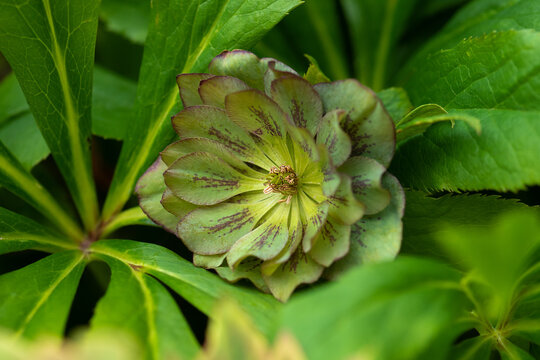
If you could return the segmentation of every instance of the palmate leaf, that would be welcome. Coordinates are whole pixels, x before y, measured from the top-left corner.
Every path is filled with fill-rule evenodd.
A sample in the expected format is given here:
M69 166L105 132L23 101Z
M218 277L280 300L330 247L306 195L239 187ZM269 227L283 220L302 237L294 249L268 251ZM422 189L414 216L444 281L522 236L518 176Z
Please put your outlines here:
M24 3L14 0L2 0L0 4L0 50L6 58L15 73L40 129L66 182L86 228L91 230L97 220L98 208L92 175L88 142L91 121L90 116L92 72L99 0L62 2L30 0Z
M132 193L136 180L155 159L158 152L174 137L169 121L170 116L178 107L179 99L174 79L177 74L188 72L203 72L212 58L224 50L229 49L250 47L293 8L301 1L277 0L213 0L202 3L177 0L165 0L153 3L152 18L160 21L152 21L150 26L140 73L135 117L123 147L112 184L103 211L106 219L121 209Z
M218 299L231 298L242 304L242 308L253 318L258 330L267 336L274 334L277 325L274 315L279 308L279 303L270 296L256 291L231 285L205 270L197 268L171 251L159 246L127 240L102 240L95 243L89 248L80 249L51 231L45 230L32 221L21 216L2 210L0 214L5 221L0 222L0 254L28 249L36 249L56 252L28 266L0 276L0 318L2 326L12 330L15 336L31 338L46 335L62 338L68 313L83 270L89 261L104 261L111 270L111 281L105 295L98 304L90 326L90 333L95 335L115 329L136 339L144 352L144 359L162 359L171 356L181 356L187 359L192 358L199 347L175 302L163 283L205 313L212 316L211 311Z
M396 155L392 170L405 185L425 190L467 190L490 189L502 191L517 190L540 182L540 163L536 154L540 153L539 129L540 97L534 90L540 86L539 60L540 46L540 29L535 15L540 9L537 1L477 1L464 8L434 40L429 44L403 69L401 76L413 104L437 103L453 114L477 117L480 121L482 130L480 137L462 123L451 129L449 124L441 124L431 127L421 136L417 136L402 146Z

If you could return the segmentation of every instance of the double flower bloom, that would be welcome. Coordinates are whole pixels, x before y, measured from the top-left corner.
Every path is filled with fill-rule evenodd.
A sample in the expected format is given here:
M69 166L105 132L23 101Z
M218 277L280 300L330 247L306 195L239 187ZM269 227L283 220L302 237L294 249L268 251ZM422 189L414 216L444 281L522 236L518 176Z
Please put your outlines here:
M159 209L148 205L143 188L149 178L164 182L161 204L176 220L175 232L194 255L195 265L215 269L220 276L231 281L247 277L258 287L284 302L299 284L315 282L324 273L331 277L344 269L361 263L392 258L399 249L404 196L397 180L386 172L395 148L394 124L375 94L354 79L312 84L287 66L273 59L260 59L247 51L231 51L217 56L209 66L209 74L182 74L177 78L184 109L171 120L180 140L168 146L140 182L139 193L142 208L155 222L160 222Z

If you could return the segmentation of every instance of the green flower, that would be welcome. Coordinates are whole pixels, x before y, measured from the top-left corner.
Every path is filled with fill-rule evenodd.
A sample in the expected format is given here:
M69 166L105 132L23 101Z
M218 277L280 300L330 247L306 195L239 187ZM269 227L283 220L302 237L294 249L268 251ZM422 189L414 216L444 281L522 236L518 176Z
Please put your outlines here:
M182 74L177 78L184 109L171 120L180 140L168 146L139 182L137 190L142 208L152 219L180 237L188 249L194 253L193 261L198 266L215 269L220 276L231 281L246 278L284 302L299 284L316 282L324 272L329 278L356 264L392 259L399 249L401 237L401 220L404 203L402 190L397 180L386 172L395 149L395 132L393 122L373 92L353 79L312 84L287 66L273 59L259 59L252 53L240 50L221 53L209 65L209 74Z

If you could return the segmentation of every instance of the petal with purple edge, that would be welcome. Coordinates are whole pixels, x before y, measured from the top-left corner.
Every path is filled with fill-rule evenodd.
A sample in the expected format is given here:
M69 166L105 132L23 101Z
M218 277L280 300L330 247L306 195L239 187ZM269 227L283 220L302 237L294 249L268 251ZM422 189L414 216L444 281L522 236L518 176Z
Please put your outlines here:
M271 58L262 58L261 63L265 65L264 82L264 90L267 95L271 97L271 86L273 81L282 77L294 76L298 76L297 72L287 65L275 59Z
M158 158L139 180L135 190L139 198L139 204L144 213L153 221L163 227L168 231L175 233L176 225L178 221L177 217L167 211L160 203L163 192L167 189L163 177L163 172L168 168L159 156Z
M259 58L254 54L250 52L242 50L234 50L232 51L224 51L212 60L209 66L209 71L211 74L223 76L231 76L240 79L251 87L261 90L265 89L263 80L266 69L266 65L261 63Z
M235 123L230 120L224 110L210 106L203 105L201 106L194 106L186 109L174 116L172 120L173 126L181 139L197 137L202 137L217 141L222 144L235 154L241 160L255 164L265 169L269 169L274 165L262 152L247 132Z
M339 110L334 110L325 114L321 121L317 136L317 144L325 144L333 163L337 167L344 163L351 154L352 145L349 137L342 129L340 125L346 116L346 111L337 109Z
M208 79L212 77L213 75L202 73L191 73L187 74L182 74L178 75L176 79L179 89L180 95L184 108L191 106L197 105L201 105L203 103L198 91L199 85L202 80Z
M268 260L277 256L282 250L286 244L288 239L288 230L287 225L290 208L290 204L281 203L276 206L268 217L256 228L239 239L231 248L228 252L227 259L228 265L233 268L246 258L252 256L264 260Z
M182 199L174 195L170 189L166 188L161 198L161 204L163 208L176 217L177 221L172 229L176 229L176 224L180 218L184 217L188 213L196 208L197 206ZM171 231L174 233L176 231Z
M198 90L201 98L204 104L214 106L221 108L225 108L225 98L228 94L244 90L248 90L250 87L242 81L236 78L228 76L214 76L214 77L201 81Z
M323 108L321 100L318 94L308 82L300 77L292 76L282 77L273 81L271 87L271 97L281 108L289 114L290 118L297 127L306 128L313 137L316 133L323 114Z
M348 111L348 117L342 124L343 130L350 136L352 143L352 155L363 155L374 159L388 167L393 156L395 147L395 132L394 123L373 91L353 79L348 79L327 83L321 83L313 86L321 97L326 113L335 109L342 109Z
M273 296L283 302L287 301L295 288L301 284L305 284L312 283L319 279L322 273L324 268L309 257L298 248L289 261L283 264L269 276L263 276L264 280Z
M206 152L215 155L226 162L246 176L255 177L261 176L261 174L248 166L242 161L235 156L235 154L219 142L205 138L187 138L171 144L165 150L161 152L161 156L164 162L169 166L177 159L186 155L196 152Z
M177 196L185 200L198 205L212 205L223 201L241 193L256 190L263 190L264 175L261 174L261 178L257 178L247 177L221 159L214 155L209 153L200 152L187 155L175 161L164 174L165 182L168 188Z
M370 215L378 213L388 206L390 202L390 192L382 186L381 180L386 170L383 166L373 159L357 156L348 159L339 169L339 171L352 177L352 188L356 198L366 206L366 214Z
M201 207L194 210L181 219L178 224L177 229L178 234L188 249L195 253L203 255L212 255L221 254L227 252L238 239L249 233L268 209L258 204L241 204L224 203L209 207Z
M350 246L350 240L351 226L342 224L330 217L329 217L319 233L309 254L315 261L321 265L328 267L338 259L342 258L348 253Z
M375 215L367 216L363 218L351 227L351 241L349 253L343 258L330 267L325 276L332 278L336 278L349 269L362 264L375 263L385 261L389 261L395 258L399 251L402 237L402 219L404 211L405 201L405 196L402 188L397 179L389 173L385 173L383 180L384 187L388 189L392 195L390 205L381 212Z

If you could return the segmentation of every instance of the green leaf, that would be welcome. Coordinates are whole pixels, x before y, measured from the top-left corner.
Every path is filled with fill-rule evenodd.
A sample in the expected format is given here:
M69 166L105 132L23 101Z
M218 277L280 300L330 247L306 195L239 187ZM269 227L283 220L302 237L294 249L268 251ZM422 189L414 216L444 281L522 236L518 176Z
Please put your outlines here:
M342 28L338 1L316 0L309 0L296 9L265 36L261 42L254 49L256 53L266 57L272 57L283 61L300 71L307 65L302 54L309 54L318 60L321 69L332 79L344 79L350 77L349 65L346 60L346 36Z
M57 202L53 197L32 175L29 171L24 169L21 165L0 141L0 184L35 208L54 224L57 225L58 229L72 238L78 241L83 237L78 225L74 221Z
M13 156L18 159L24 169L29 170L48 156L50 151L40 131L35 122L34 118L30 112L26 111L20 115L6 121L0 125L0 139L8 149L12 152Z
M402 253L427 255L431 257L445 258L445 255L436 239L441 229L441 225L445 224L457 229L467 226L473 226L479 229L489 230L496 218L503 213L514 210L528 211L540 215L540 208L536 207L530 208L515 200L508 200L495 196L488 196L476 194L446 195L436 198L430 197L426 194L418 191L406 191L407 204L403 220L404 226Z
M199 348L198 344L187 323L171 295L158 281L142 272L135 265L127 264L108 256L97 255L108 264L111 269L111 279L107 292L98 304L91 322L91 330L97 334L108 329L120 330L133 335L142 344L145 350L144 359L160 359L177 356L187 359L193 358Z
M126 240L102 240L92 244L90 250L95 253L108 256L134 266L140 271L156 277L204 313L211 316L211 310L217 300L223 297L233 297L253 319L258 328L266 335L274 334L276 324L275 313L278 309L279 304L272 296L242 287L230 285L215 275L201 268L197 268L171 251L156 245Z
M537 20L537 15L540 10L540 5L537 1L523 0L476 0L461 8L457 13L444 27L439 33L432 37L428 43L401 69L399 76L403 79L408 79L416 72L422 69L426 59L430 53L435 53L442 49L448 49L455 46L464 39L471 36L482 36L495 31L518 30L529 29L540 30L540 25ZM429 5L423 6L424 10L441 5L445 2L460 1L458 0L440 0L436 2L429 1Z
M213 0L201 4L179 0L154 1L151 18L159 21L151 21L148 37L145 43L145 51L141 68L134 121L124 145L110 190L104 206L103 214L105 219L121 209L132 193L136 180L173 136L169 121L170 113L177 110L178 97L174 79L178 73L195 72L203 72L212 58L224 50L238 48L249 48L267 31L300 2L296 0Z
M27 102L14 76L10 75L4 79L0 85L0 138L6 146L21 163L25 169L31 169L51 153L31 113ZM105 138L111 138L117 140L123 140L126 135L126 131L131 124L133 108L136 95L136 87L135 83L100 67L94 67L94 80L92 104L92 133Z
M47 251L56 251L68 248L74 248L77 246L57 233L38 223L21 215L15 213L0 207L0 255L2 254L29 249L33 249Z
M410 112L396 124L396 138L397 146L410 138L423 133L433 124L445 121L450 121L453 129L456 120L464 121L468 125L476 131L477 135L480 135L481 131L480 121L475 117L467 115L457 115L449 113L437 104L425 104L416 108Z
M467 302L464 296L459 290L459 274L443 265L429 261L410 258L401 258L394 262L360 267L348 273L336 282L325 285L292 299L284 308L282 317L283 327L297 338L309 359L346 359L354 355L377 359L443 359L446 351L461 328L455 320L466 308Z
M0 84L0 125L3 125L4 122L13 117L20 115L28 110L28 104L14 74L10 73L4 78Z
M86 229L94 228L98 212L97 201L92 174L88 142L91 120L90 115L92 80L92 72L99 0L87 1L83 0L73 1L65 4L47 0L31 0L22 4L15 0L3 0L0 4L0 51L5 56L17 77L38 125L69 188Z
M0 323L4 327L15 331L15 336L24 336L30 338L46 335L62 338L66 321L75 292L84 267L84 255L78 251L66 251L51 255L37 262L18 270L0 276Z
M390 67L391 58L396 51L396 46L407 25L407 21L413 12L417 0L365 0L361 1L351 0L342 0L346 20L350 28L353 43L355 76L365 85L377 91L383 89L389 80L391 72L395 70Z
M107 139L124 140L126 136L127 131L132 124L133 116L133 107L136 97L136 85L134 82L100 67L95 67L94 72L94 81L92 105L92 133Z
M103 0L100 9L100 19L105 23L107 30L124 36L134 43L140 44L144 44L147 35L150 18L150 2L146 0Z
M531 90L540 87L540 74L538 70L540 63L540 33L529 30L497 32L464 40L454 47L432 53L422 64L421 68L405 86L414 104L437 103L453 114L460 116L473 116L480 120L483 133L479 136L471 129L459 123L452 129L447 123L430 127L422 136L415 137L403 145L396 154L391 171L397 175L404 185L425 190L468 190L491 189L502 191L523 189L527 185L540 183L540 164L536 154L540 153L539 122L540 106L540 96Z
M322 82L330 82L330 79L322 72L316 59L311 56L306 54L305 56L309 60L310 64L306 72L303 77L309 82L313 85Z

